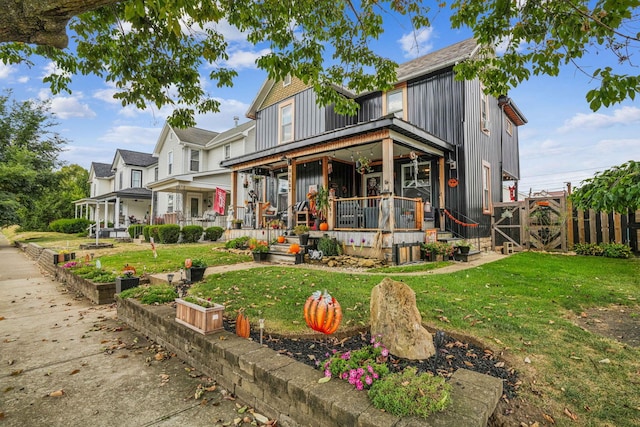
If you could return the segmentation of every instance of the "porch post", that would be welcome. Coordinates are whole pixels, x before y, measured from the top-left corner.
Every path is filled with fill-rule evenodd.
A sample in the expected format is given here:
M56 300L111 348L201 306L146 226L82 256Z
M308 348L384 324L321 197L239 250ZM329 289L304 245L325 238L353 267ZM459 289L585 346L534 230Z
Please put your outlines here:
M231 208L234 214L234 219L238 219L239 207L240 207L238 198L239 194L238 193L238 173L235 169L231 173L231 194L230 198L231 204L227 209L227 214ZM214 195L215 197L215 192Z
M288 196L287 221L288 219L287 229L293 229L295 225L293 208L297 201L296 196L296 165L295 161L289 158L287 159L288 183L289 191Z
M388 216L388 223L391 233L395 228L394 197L395 196L394 192L395 188L394 183L394 167L393 144L393 140L390 138L386 138L382 140L382 186L381 193L385 191L389 193L388 207L389 211ZM382 206L382 199L381 201L381 208Z
M117 196L115 200L114 215L114 224L115 228L119 228L120 224L119 222L120 218L119 219L120 205L120 198L118 197Z
M445 196L445 160L443 156L438 159L439 173L439 202L440 230L445 232L445 221L444 210L446 205Z
M108 200L105 199L104 203L105 207L104 220L104 228L107 228L108 226Z

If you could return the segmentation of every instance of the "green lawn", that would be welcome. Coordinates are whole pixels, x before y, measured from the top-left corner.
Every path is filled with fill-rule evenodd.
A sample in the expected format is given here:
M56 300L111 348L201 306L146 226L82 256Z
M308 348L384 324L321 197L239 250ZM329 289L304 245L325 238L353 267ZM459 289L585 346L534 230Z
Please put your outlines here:
M627 310L640 313L640 259L622 259L560 255L526 252L492 263L450 274L403 274L399 271L426 268L421 266L384 269L385 273L363 274L293 267L273 266L209 275L204 282L193 287L191 291L226 306L226 315L232 318L241 307L255 326L258 318L264 318L267 332L309 333L302 315L303 304L312 291L327 289L341 304L344 315L341 329L368 325L370 290L386 276L405 282L415 290L419 309L425 323L436 328L469 336L502 355L507 364L517 370L522 381L520 398L551 416L559 426L639 426L640 421L640 350L584 330L576 324L576 318L592 307L626 306ZM158 245L158 258L154 258L149 246L131 244L119 245L112 253L99 255L105 269L121 270L125 263L133 264L137 269L149 272L176 271L187 258L203 257L212 265L248 261L251 257L218 251L219 244ZM60 245L65 239L42 236L42 245ZM571 420L564 409L577 416L577 421Z

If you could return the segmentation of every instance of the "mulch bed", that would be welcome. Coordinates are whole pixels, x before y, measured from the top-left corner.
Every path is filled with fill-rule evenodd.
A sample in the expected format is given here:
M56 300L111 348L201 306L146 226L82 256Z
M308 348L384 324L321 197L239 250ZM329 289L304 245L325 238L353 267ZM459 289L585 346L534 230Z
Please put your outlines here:
M482 348L475 344L457 339L438 330L434 335L434 341L436 345L436 355L426 360L411 360L393 357L389 357L388 365L391 372L398 372L413 365L419 372L428 372L448 378L458 369L462 368L499 378L503 380L503 399L513 399L516 395L520 383L516 371L506 365L489 349ZM358 349L370 344L370 333L354 331L352 335L344 337L290 337L274 336L267 334L263 335L262 343L273 350L315 368L318 368L334 349L341 353ZM260 343L260 332L252 329L250 338ZM235 332L235 324L225 320L225 329L231 332Z

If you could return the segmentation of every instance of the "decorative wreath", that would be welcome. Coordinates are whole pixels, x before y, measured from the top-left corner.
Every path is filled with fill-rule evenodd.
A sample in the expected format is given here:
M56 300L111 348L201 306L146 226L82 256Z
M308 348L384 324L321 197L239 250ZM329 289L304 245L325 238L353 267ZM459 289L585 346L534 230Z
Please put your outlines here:
M448 186L452 188L457 187L458 183L458 180L455 178L450 178L448 181Z

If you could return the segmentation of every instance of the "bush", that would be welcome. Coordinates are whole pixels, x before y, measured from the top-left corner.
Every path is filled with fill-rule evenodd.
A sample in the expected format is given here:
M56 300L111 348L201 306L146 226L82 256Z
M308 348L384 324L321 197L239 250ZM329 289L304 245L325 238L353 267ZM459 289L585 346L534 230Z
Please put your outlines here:
M178 243L180 236L180 226L176 224L166 224L158 226L158 235L161 243L165 244L169 244Z
M324 236L319 239L317 246L318 250L323 252L323 256L336 256L341 254L341 250L340 246L335 238Z
M148 227L149 242L150 242L152 237L155 243L161 243L160 237L159 234L159 229L160 225L153 225Z
M243 236L238 238L230 240L225 243L225 248L230 249L248 249L248 243L250 239L248 236Z
M144 226L142 232L143 230L143 234L145 241L146 242L150 242L150 227L152 226Z
M225 230L221 227L217 226L213 226L208 228L205 230L205 240L216 241L223 235L224 231Z
M198 225L187 225L182 228L182 243L195 243L199 241L203 233L203 227Z
M91 221L83 218L77 218L75 219L61 219L53 221L49 224L49 228L51 231L63 233L68 234L73 234L82 233L86 234Z
M574 251L579 255L586 255L599 256L603 255L603 248L599 244L591 243L578 243L574 245Z
M136 238L141 234L143 234L144 226L140 224L135 224L129 226L127 231L131 238Z
M605 257L616 258L622 258L626 259L632 257L632 252L630 247L624 244L610 243L603 245L603 253Z
M141 286L128 289L120 293L119 297L123 299L131 298L138 299L143 304L161 304L174 301L178 296L174 288L169 286L168 284L159 284L161 285Z
M416 367L408 367L403 372L391 374L374 383L369 391L369 397L375 407L398 417L415 416L426 418L433 413L445 409L450 402L451 385L447 383L443 377L435 377L429 373L416 374Z

